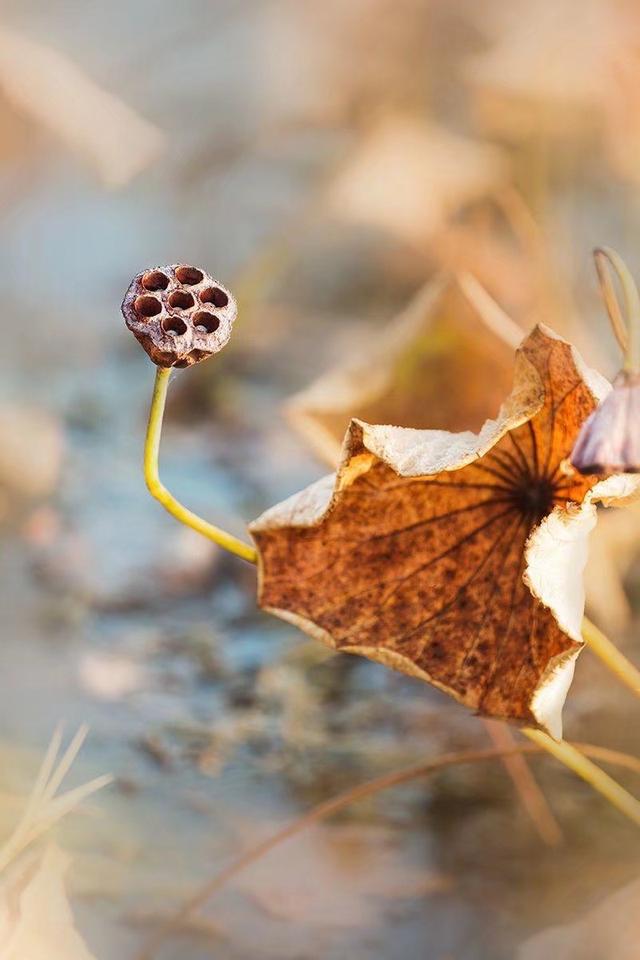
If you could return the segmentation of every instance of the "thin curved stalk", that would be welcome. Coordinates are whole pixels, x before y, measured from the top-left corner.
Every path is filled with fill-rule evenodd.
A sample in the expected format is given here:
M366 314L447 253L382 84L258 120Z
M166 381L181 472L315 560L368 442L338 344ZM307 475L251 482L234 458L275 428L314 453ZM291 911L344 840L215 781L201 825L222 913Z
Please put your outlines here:
M169 368L158 367L157 369L144 448L144 474L146 483L150 493L176 519L233 554L253 563L257 563L257 551L253 546L206 521L181 504L166 488L159 477L159 451L167 391L171 372Z
M594 257L603 296L613 331L624 354L624 369L629 372L640 373L640 297L637 286L624 261L617 252L608 247L594 249ZM621 287L624 299L626 317L623 317L607 267L607 263L613 268Z

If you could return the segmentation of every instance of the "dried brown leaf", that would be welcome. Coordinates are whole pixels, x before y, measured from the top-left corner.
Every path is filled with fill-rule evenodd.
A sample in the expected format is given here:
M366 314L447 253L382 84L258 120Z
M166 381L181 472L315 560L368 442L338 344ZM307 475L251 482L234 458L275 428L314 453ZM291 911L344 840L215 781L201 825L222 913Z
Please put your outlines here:
M430 427L446 430L478 429L487 418L494 415L512 382L513 350L522 337L520 329L506 317L472 278L462 276L450 279L440 278L424 286L383 335L362 348L351 360L320 378L306 390L291 399L287 406L287 413L292 423L320 455L334 466L338 462L345 432L352 417L372 423L391 423L409 427Z
M362 655L434 684L482 715L540 726L558 737L561 731L561 710L581 644L580 626L584 603L581 575L586 557L586 539L595 522L594 498L609 503L636 494L637 480L624 476L601 481L572 473L565 463L580 427L609 385L586 367L570 345L545 328L536 327L517 353L514 389L496 421L488 421L478 434L415 430L351 421L339 471L268 511L250 526L259 550L260 605L338 650Z

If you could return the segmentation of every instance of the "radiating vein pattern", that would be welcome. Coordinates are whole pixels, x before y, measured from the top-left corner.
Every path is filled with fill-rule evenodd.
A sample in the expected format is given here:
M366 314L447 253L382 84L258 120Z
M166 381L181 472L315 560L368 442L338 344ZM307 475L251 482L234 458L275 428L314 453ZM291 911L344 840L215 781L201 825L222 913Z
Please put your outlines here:
M393 466L377 458L335 495L323 517L311 526L279 526L254 531L261 557L261 605L283 615L293 614L313 633L315 629L336 647L378 659L434 682L464 703L486 715L532 722L531 699L548 667L577 646L559 627L550 611L533 596L523 579L526 543L536 525L557 506L580 501L597 479L566 473L565 463L580 427L596 404L574 364L569 345L535 331L522 348L541 380L541 402L535 415L504 434L487 453L463 467L417 477L402 476ZM348 453L353 458L367 452L361 427L353 425Z

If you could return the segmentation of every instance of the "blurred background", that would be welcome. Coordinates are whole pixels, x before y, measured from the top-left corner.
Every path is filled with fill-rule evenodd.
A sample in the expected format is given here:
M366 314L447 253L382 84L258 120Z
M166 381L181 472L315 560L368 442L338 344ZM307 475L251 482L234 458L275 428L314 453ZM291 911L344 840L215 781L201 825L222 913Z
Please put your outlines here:
M290 0L85 1L6 0L0 12L0 233L3 294L0 399L0 674L0 828L9 833L56 723L90 725L90 738L73 770L78 782L110 771L115 782L68 819L57 835L72 859L66 882L78 928L97 960L128 958L210 876L272 830L336 792L391 769L490 741L485 726L438 692L369 662L333 655L255 607L255 570L181 528L145 493L140 458L154 370L120 320L119 304L133 274L174 261L199 264L236 292L241 310L230 346L214 361L174 375L161 468L169 489L200 514L244 537L244 522L332 468L349 416L413 426L474 429L495 413L511 382L513 343L539 319L576 342L591 364L612 377L619 361L597 292L590 250L599 243L616 246L636 272L640 190L640 12L633 0L484 0L326 0L321 5ZM156 955L161 958L270 958L483 960L592 957L601 915L637 914L637 837L619 817L551 761L533 760L531 765L561 827L564 842L553 849L542 840L500 764L460 767L365 800L280 848L237 877L205 908L173 930ZM638 654L633 621L640 597L639 515L630 510L602 517L588 574L588 608L633 660ZM567 706L567 736L638 753L638 707L585 652Z

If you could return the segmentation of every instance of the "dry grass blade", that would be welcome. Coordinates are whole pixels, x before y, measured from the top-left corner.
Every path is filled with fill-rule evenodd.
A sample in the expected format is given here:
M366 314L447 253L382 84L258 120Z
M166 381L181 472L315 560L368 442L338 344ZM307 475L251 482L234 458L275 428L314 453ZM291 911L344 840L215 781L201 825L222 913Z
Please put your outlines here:
M23 815L13 832L0 850L0 873L20 854L56 823L70 812L84 799L112 781L111 776L107 775L96 778L85 784L57 796L56 793L75 759L88 731L85 727L81 727L71 741L61 759L56 763L62 740L62 731L59 727L55 730L41 766Z
M85 740L88 732L86 725L82 725L75 734L58 764L52 771L44 788L42 794L42 802L47 803L52 800L63 781Z
M148 940L133 960L151 960L161 945L173 932L184 924L233 878L284 842L316 823L334 814L356 802L390 788L404 784L447 768L467 763L477 763L489 760L501 760L518 755L543 753L546 749L535 744L526 744L506 750L497 747L448 753L434 760L382 775L341 793L321 803L247 851L217 874L194 894L168 922ZM640 774L640 760L621 752L589 744L575 744L586 756L619 766Z
M28 842L31 843L74 809L86 798L111 783L113 778L110 774L100 776L49 801L32 833L28 835Z
M62 735L62 729L59 724L55 730L40 767L33 787L25 808L23 815L11 835L0 850L0 873L29 843L28 837L37 818L45 790L55 767L56 759L61 745Z
M35 812L41 803L44 792L54 769L55 763L62 742L62 729L59 724L55 729L39 770L37 776L22 817L15 829L12 836L0 853L0 871L9 844L19 845L26 830L33 820Z

